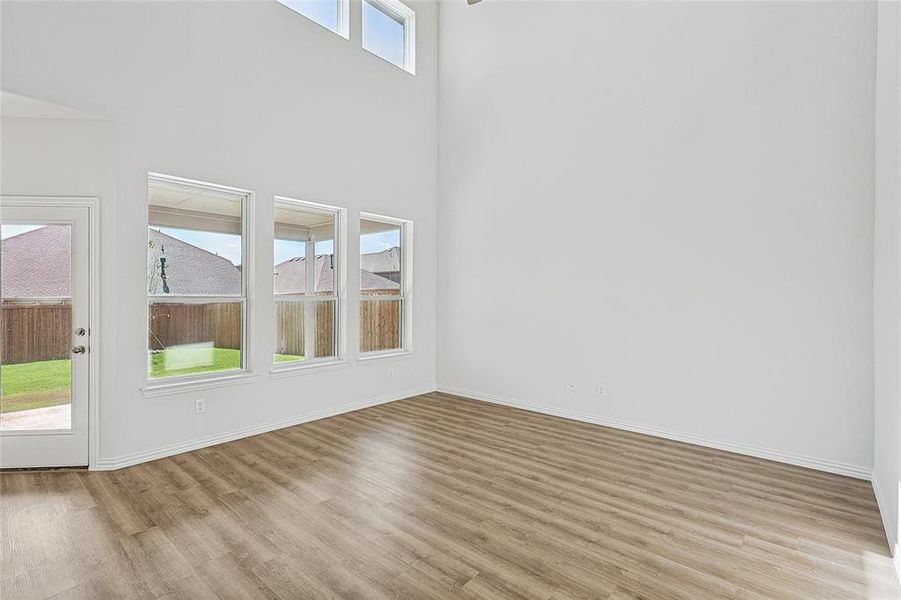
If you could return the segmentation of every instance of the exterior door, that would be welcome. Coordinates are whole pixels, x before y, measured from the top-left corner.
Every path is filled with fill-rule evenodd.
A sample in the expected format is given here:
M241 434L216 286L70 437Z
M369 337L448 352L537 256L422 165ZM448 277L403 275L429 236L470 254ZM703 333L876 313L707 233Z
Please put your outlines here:
M89 462L89 419L88 403L90 347L89 236L89 207L48 203L42 206L40 198L0 198L0 301L3 305L0 320L0 468L86 466Z

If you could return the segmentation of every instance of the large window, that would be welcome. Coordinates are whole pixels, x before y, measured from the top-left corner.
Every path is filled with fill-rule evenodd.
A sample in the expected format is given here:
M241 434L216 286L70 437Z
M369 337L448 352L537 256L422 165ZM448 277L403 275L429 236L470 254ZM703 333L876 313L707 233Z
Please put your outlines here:
M398 0L362 0L362 45L364 49L411 73L415 73L415 12Z
M280 364L332 359L339 355L338 340L338 309L341 285L339 258L338 229L340 209L283 198L275 198L274 253L275 344L274 362Z
M276 0L280 3L301 15L346 38L349 38L348 27L348 0Z
M148 315L148 377L154 379L246 369L246 340L248 259L245 226L250 194L238 190L153 174L149 177L149 214L147 271Z
M406 288L409 284L410 262L408 241L411 224L405 221L372 215L362 215L360 225L361 270L360 275L360 352L365 353L383 353L409 349L410 319L409 295Z

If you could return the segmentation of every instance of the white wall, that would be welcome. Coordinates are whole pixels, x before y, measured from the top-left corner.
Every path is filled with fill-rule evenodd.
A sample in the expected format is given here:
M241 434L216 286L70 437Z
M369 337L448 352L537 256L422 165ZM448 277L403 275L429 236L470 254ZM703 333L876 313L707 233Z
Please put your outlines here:
M901 355L899 351L901 336L901 227L901 124L898 117L901 110L901 61L899 57L899 31L901 27L901 11L897 2L878 2L876 93L875 267L875 457L873 482L891 545L900 569L901 561L899 542L899 488L901 484L901 396Z
M702 4L493 2L441 4L441 101L437 98L437 6L417 2L418 75L410 76L359 49L359 2L353 2L350 42L270 2L199 3L7 3L2 4L2 89L109 117L109 121L3 119L2 194L81 194L102 196L103 296L100 466L117 464L430 388L435 383L436 232L440 241L438 383L447 389L863 475L873 464L873 172L875 7L870 4ZM140 394L145 362L144 251L146 174L151 170L251 189L257 192L257 238L265 239L274 193L349 207L349 268L357 270L356 214L362 209L416 220L415 355L397 362L357 366L357 316L350 311L347 369L271 381L265 368L271 336L271 248L261 243L254 259L258 277L253 353L261 378L253 384L147 400ZM436 229L436 103L441 122L440 229ZM208 398L206 415L193 416L193 399ZM600 381L608 385L605 399L594 393Z
M103 238L100 451L98 466L108 467L241 434L433 388L435 359L436 67L437 8L431 3L411 2L417 13L417 76L411 76L359 48L360 2L352 2L350 42L272 2L30 2L2 3L2 89L107 117L108 148L96 148L91 133L70 137L72 123L48 121L3 125L2 194L85 194L101 196ZM166 397L145 398L140 391L146 370L145 269L148 170L254 190L257 204L256 295L252 352L260 377L255 383ZM272 381L267 370L272 338L271 293L272 247L266 243L275 193L349 208L348 272L358 269L357 213L363 210L415 220L414 355L392 363L356 364L358 316L349 310L348 368ZM64 157L75 145L84 155L83 161L94 165L97 152L105 153L96 173L73 172ZM192 404L197 397L207 398L206 414L194 416ZM41 135L49 152L25 142Z
M731 3L485 2L471 7L462 2L442 3L440 10L438 384L444 389L865 476L873 464L873 173L875 6L870 3ZM600 381L608 385L605 399L595 393ZM576 393L567 392L568 380L576 380Z

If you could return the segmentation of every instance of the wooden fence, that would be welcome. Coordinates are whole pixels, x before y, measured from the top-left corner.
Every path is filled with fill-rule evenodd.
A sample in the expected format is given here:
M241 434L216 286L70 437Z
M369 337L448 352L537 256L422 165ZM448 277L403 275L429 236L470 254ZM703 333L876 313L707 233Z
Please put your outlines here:
M65 358L69 357L71 338L71 306L67 304L4 304L0 321L0 363L11 364ZM224 302L209 304L170 303L150 304L149 349L158 350L177 345L211 341L214 347L240 349L242 330L241 302ZM360 303L361 352L400 348L401 302L394 300L366 301ZM277 301L276 306L276 353L307 356L304 349L304 302ZM335 302L316 302L315 356L333 356L335 352Z
M315 353L309 356L304 352L305 336L305 307L307 303L301 302L276 301L276 353L290 355L302 355L308 358L334 356L336 351L334 334L335 328L335 302L329 301L316 302L316 314L314 332Z
M62 303L54 304L22 304L4 303L0 312L0 363L9 364L68 358L71 340L71 305Z
M401 329L402 325L401 300L360 300L360 343L362 352L396 349L401 347Z
M202 342L212 342L213 347L237 349L241 347L242 327L242 305L239 301L204 304L180 303L156 303L150 305L149 318L149 349L154 350L161 350L171 346Z

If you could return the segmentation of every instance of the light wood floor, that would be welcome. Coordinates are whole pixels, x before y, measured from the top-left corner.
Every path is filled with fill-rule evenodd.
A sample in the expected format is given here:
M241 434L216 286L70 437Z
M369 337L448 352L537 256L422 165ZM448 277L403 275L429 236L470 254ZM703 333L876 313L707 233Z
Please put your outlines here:
M727 598L901 598L872 492L867 482L453 397L437 392L113 472L4 473L0 476L1 598L312 598L609 598L684 599Z

